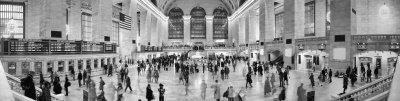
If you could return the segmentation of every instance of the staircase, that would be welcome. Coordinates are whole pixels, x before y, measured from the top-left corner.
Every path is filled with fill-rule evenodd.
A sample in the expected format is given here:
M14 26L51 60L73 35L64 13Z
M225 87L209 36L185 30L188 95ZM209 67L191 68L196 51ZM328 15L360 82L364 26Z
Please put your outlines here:
M399 92L399 90L395 90L392 88L400 88L396 86L400 84L400 71L396 71L394 72L387 76L379 79L373 82L367 84L350 92L347 93L336 98L334 98L330 101L389 101L387 100L391 101L399 100L397 96L400 94L395 92ZM400 65L396 65L396 68L400 68ZM400 61L397 61L396 60L396 64L399 64ZM390 96L393 99L391 100L389 99ZM397 58L397 60L399 59L399 55ZM394 78L396 81L393 82ZM392 87L391 85L396 85ZM392 91L394 93L389 93ZM396 74L397 76L394 75Z
M24 95L24 91L20 85L20 81L21 83L20 79L11 75L6 73L7 80L10 85L11 90L16 93L19 94L20 94L25 97ZM51 93L51 97L52 101L64 101L64 99L57 97L56 96L56 95ZM36 92L37 96L36 94L37 97L41 95L42 91L41 88L37 87L36 88ZM36 101L33 99L27 98L29 99L28 101L31 100ZM17 100L20 101L26 101L28 100Z
M10 93L3 93L0 95L2 100L0 101L34 101L37 99L32 99L25 96L24 95L24 91L20 85L21 81L20 79L5 72L3 68L3 66L0 60L0 85L2 90L0 91L8 92ZM56 97L56 95L52 94L51 95L51 100L54 101L64 101L64 99ZM36 96L38 96L41 94L42 90L38 87L36 87ZM7 98L7 94L12 94L10 95L14 98Z

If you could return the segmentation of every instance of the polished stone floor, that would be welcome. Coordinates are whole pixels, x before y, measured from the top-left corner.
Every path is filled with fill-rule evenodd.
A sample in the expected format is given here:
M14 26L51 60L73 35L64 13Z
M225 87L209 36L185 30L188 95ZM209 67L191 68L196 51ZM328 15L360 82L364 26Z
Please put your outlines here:
M178 78L179 74L171 72L175 70L163 71L163 69L160 73L159 83L163 83L166 90L165 95L165 101L203 101L200 97L200 86L202 79L206 80L208 86L207 90L206 101L213 101L213 89L209 87L214 83L214 81L210 73L206 71L203 75L200 69L200 73L191 74L189 79L190 83L189 89L190 91L188 95L185 95L185 87L181 84L178 83ZM297 101L297 94L296 96L297 87L302 83L306 84L304 86L307 91L316 90L315 97L316 101L327 101L331 99L331 96L339 94L343 91L342 84L343 79L339 78L333 78L333 83L320 83L316 80L318 86L311 89L310 82L308 76L307 71L292 70L289 74L289 85L286 86L286 97L287 97L286 101ZM148 83L145 75L138 76L136 66L129 66L129 76L131 77L133 92L127 91L124 95L125 101L136 101L139 99L145 100L146 87ZM253 87L246 89L247 92L245 97L245 101L272 101L277 97L280 91L283 88L277 87L274 88L276 92L269 96L264 96L263 92L264 86L265 75L263 76L253 76ZM233 86L237 94L241 87L245 87L245 78L242 72L245 65L243 62L239 62L236 72L234 72L231 66L231 71L229 79L223 81L219 78L221 85L221 94L226 90L228 86ZM72 85L70 88L70 95L64 98L68 101L82 101L83 97L82 91L86 87L78 87L78 81L71 81ZM108 77L103 75L93 77L93 78L97 84L95 85L98 86L99 78L101 76L106 83L106 85L113 81L115 85L118 79L115 75L112 77ZM155 101L158 101L158 97L159 95L157 90L159 86L155 83L150 83L155 96ZM357 83L355 87L349 87L348 91L354 89L365 83ZM275 86L279 85L279 82L275 82ZM223 97L222 101L227 101L227 99ZM276 80L278 80L278 76L276 74ZM276 70L271 70L272 73ZM315 74L315 79L317 76Z

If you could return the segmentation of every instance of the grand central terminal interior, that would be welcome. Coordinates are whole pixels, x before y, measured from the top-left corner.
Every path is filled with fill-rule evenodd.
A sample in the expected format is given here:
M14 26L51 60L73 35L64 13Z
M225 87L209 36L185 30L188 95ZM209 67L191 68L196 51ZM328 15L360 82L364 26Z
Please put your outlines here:
M400 76L400 72L395 71L399 66L400 44L400 0L0 0L0 101L396 101L400 100Z

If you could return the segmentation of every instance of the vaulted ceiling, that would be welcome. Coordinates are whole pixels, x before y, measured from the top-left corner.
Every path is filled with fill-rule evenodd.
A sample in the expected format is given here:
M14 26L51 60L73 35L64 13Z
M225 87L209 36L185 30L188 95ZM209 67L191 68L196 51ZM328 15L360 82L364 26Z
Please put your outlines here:
M213 10L218 7L222 7L224 8L231 14L243 4L243 3L248 0L150 0L153 4L159 8L164 14L168 14L168 11L173 8L176 7L177 7L181 8L184 12L184 14L190 14L190 10L195 7L198 6L202 7L207 10L206 11L207 14L212 14Z

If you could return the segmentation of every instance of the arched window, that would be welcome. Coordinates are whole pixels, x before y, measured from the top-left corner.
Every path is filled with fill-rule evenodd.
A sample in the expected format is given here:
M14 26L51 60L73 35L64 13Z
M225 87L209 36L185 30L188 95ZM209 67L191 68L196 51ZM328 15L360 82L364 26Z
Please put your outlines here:
M213 22L213 39L228 39L228 19L227 21L228 12L223 7L219 7L215 9L213 13L214 17Z
M201 7L198 6L194 8L191 11L191 33L190 35L191 39L205 39L206 37L206 21L205 17L206 13L204 9Z
M171 39L183 39L184 37L183 29L184 27L183 20L182 15L183 17L183 13L182 9L181 9L177 7L173 8L169 11L168 17L169 15L169 23L168 25L169 29L169 33L168 38Z

